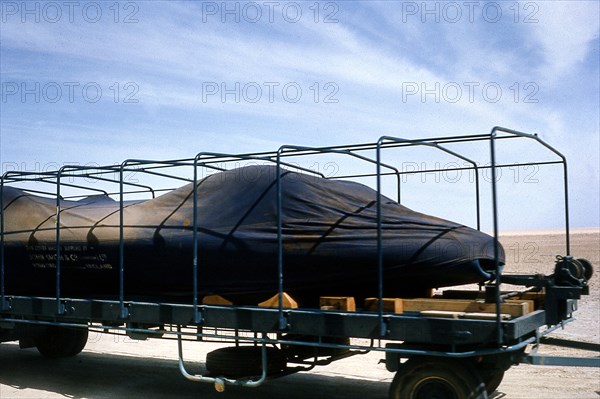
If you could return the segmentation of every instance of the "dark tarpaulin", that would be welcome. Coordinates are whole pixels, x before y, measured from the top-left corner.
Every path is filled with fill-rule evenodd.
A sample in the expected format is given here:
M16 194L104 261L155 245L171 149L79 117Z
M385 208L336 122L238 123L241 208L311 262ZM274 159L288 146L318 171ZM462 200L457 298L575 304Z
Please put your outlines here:
M377 295L377 236L376 191L356 182L329 180L282 170L282 183L284 262L284 290L297 298L302 306L315 306L319 295L341 295L361 298ZM278 293L276 171L275 166L250 166L216 174L203 179L198 185L199 295L220 294L242 304L254 304ZM384 271L384 297L421 296L427 289L485 281L491 278L489 270L493 270L493 238L469 227L413 211L383 196L382 211ZM192 247L193 212L192 185L189 184L152 200L126 202L124 212L125 299L192 300ZM62 296L95 297L117 297L119 282L119 204L105 196L94 196L78 201L61 201L61 268ZM8 294L55 295L56 223L56 203L54 199L32 195L15 188L4 187L6 289ZM504 263L504 252L500 250L500 262Z

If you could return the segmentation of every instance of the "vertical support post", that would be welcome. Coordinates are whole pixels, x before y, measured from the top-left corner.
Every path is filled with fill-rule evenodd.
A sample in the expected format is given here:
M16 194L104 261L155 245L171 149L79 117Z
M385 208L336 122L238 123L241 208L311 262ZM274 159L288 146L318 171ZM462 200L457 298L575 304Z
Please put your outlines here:
M119 293L120 315L122 319L128 318L128 310L125 306L124 301L124 169L128 161L123 161L119 170Z
M398 204L401 204L401 179L400 172L398 171L396 171L397 183L397 200Z
M476 164L474 164L475 181L476 201L476 217L477 231L481 230L480 201L480 197L479 176L479 170Z
M197 189L198 181L197 170L198 156L195 156L193 165L194 169L193 176L193 248L193 296L194 318L194 322L197 324L201 323L201 319L198 308L198 232L198 196Z
M61 175L63 171L63 167L57 172L57 176L56 180L57 184L56 193L56 231L55 235L56 243L56 279L55 283L56 293L56 304L57 314L63 314L65 309L61 302L61 242L60 244L61 234L60 236L61 231L60 227L61 223Z
M0 310L6 310L7 308L5 297L5 246L4 215L4 200L3 196L4 190L4 176L0 176Z
M565 217L566 243L566 255L570 257L570 232L569 211L568 188L568 176L567 163L566 159L561 155L563 163L563 167L564 179L563 183L564 185L564 195Z
M496 311L497 337L497 341L500 346L503 342L503 334L501 320L501 297L500 299L501 273L499 259L498 223L497 200L497 192L495 148L496 129L494 128L490 135L491 182L492 186L492 204L493 210L492 214L493 218L494 246L493 255L494 253L495 277L495 289Z
M277 255L278 277L278 302L279 324L279 329L283 330L287 329L287 322L283 314L283 246L282 211L282 193L281 170L281 154L283 150L283 146L277 151L276 166L276 189L277 211Z
M378 312L380 332L381 338L387 334L387 329L383 317L383 261L382 230L381 189L381 148L382 138L377 142L376 155L376 182L377 196L376 201L377 223L377 259L378 281Z

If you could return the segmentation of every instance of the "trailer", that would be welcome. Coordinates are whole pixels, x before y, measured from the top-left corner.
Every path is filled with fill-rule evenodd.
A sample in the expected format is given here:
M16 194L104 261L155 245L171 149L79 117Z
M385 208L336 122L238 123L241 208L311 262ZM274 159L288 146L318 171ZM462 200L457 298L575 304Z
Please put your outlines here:
M6 171L0 182L0 195L8 186L56 199L54 255L50 261L55 278L47 282L55 294L51 296L18 295L9 290L8 271L19 266L5 261L6 239L12 232L5 225L5 203L0 203L0 342L19 340L21 348L35 347L46 357L55 358L75 356L84 349L89 331L123 333L134 339L177 339L180 370L189 381L211 383L221 393L228 384L255 388L270 380L373 351L383 353L387 370L396 374L389 390L389 399L446 398L486 398L500 385L505 371L518 363L600 366L600 358L549 358L527 349L546 341L569 346L574 343L548 338L549 334L573 320L578 298L589 293L588 281L594 272L591 263L570 253L567 162L563 155L537 136L495 126L490 133L414 139L383 136L377 142L326 147L282 146L277 151L245 154L200 153L192 158L163 161L131 159L118 165L96 166L66 165L55 171L34 172ZM494 277L485 284L449 289L430 296L403 298L384 297L384 285L381 207L384 191L392 191L402 203L402 182L405 175L442 172L438 169L405 170L399 167L398 152L426 148L460 160L444 171L469 171L473 176L474 228L481 230L484 209L491 215L494 239ZM378 255L373 268L377 295L358 303L352 296L320 296L318 306L300 307L285 290L286 282L282 215L281 171L284 167L330 179L372 179L376 192L377 228L372 232ZM271 298L255 305L238 305L218 295L200 295L202 264L199 259L198 182L207 173L229 169L242 163L272 164L277 168L277 221L276 255L272 260L278 286ZM123 216L127 197L160 195L164 181L193 183L193 217L188 226L193 245L189 269L194 292L189 301L167 301L129 296L127 290ZM499 259L497 173L505 167L559 165L563 173L565 252L556 257L551 275L503 274ZM115 297L93 298L64 295L62 283L67 251L60 241L66 227L61 224L61 199L82 198L99 193L115 199L119 205L119 261ZM517 140L531 142L554 157L550 160L501 164L496 161L498 147ZM232 345L208 353L205 376L189 372L184 361L183 343L190 342L224 342ZM305 166L298 160L330 156L354 160L359 167L351 166L346 173L329 173ZM484 208L481 181L484 172L488 174L489 208ZM490 156L483 159L472 159L473 148ZM99 188L98 181L113 189ZM462 146L472 146L470 151L461 151Z

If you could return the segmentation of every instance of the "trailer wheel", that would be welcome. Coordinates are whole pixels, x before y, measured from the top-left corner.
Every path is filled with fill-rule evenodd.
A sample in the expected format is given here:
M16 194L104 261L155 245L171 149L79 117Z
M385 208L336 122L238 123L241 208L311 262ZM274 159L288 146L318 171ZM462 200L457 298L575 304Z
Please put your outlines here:
M71 357L80 353L86 345L88 337L88 330L81 328L71 328L56 326L48 326L45 331L37 335L34 340L34 344L42 355L49 358L58 358Z
M390 399L484 399L488 398L486 387L481 378L471 367L464 363L450 359L440 359L416 357L410 359L400 367L391 384L389 395Z
M503 379L504 375L504 371L496 371L498 370L493 371L489 370L490 371L484 371L481 373L483 381L484 381L488 395L490 395L497 390L501 383Z

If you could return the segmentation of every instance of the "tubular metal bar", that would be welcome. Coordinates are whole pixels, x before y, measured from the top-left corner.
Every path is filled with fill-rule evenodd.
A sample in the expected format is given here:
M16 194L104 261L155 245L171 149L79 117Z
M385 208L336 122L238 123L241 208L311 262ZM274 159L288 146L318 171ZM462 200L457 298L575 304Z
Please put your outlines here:
M124 191L124 184L123 180L124 176L124 169L128 161L123 161L119 170L119 204L119 295L120 317L125 320L128 316L128 311L124 303Z
M208 377L200 375L193 375L187 372L185 368L183 357L182 341L181 326L177 325L177 329L179 364L179 369L182 375L187 379L194 382L202 382L215 384L215 388L221 392L224 388L224 384L241 386L251 388L261 386L266 381L268 368L267 367L267 361L266 338L264 334L263 335L261 351L261 360L262 372L260 378L257 380L240 380L230 379L223 377Z
M9 171L0 176L0 242L0 310L8 310L9 306L6 300L5 285L5 246L4 203L3 192L4 194L4 182L12 175L25 175L29 176L34 175L39 175L50 174L45 172L35 173L37 172L19 172ZM61 314L60 309L60 302L57 298L57 307L59 311L58 314Z
M64 314L64 306L62 306L60 294L61 290L61 263L60 258L61 254L60 235L61 230L60 227L61 222L60 218L61 214L61 197L60 193L61 183L61 175L64 169L65 168L60 168L57 174L56 179L56 283L55 281L56 289L56 300L57 314L59 315Z
M378 281L378 305L377 309L379 321L379 333L382 338L387 334L387 327L384 320L383 313L383 259L382 236L382 223L381 196L382 198L381 189L381 144L383 141L383 137L377 141L376 158L377 161L376 166L376 188L377 192L376 201L377 227L377 259Z
M124 160L119 169L119 293L120 315L121 319L127 319L129 316L129 312L125 305L124 296L124 217L124 172L128 164L133 163L141 163L145 162L152 163L157 163L153 161L147 161L132 159ZM167 161L159 163L164 164L168 164L172 165L177 163L177 161L172 162Z
M433 137L423 139L420 141L435 142L439 144L485 141L489 139L489 134L476 134L474 135L468 135ZM506 132L510 136L501 136L497 137L498 140L505 139L510 139L520 137L525 137L534 138L553 152L560 154L550 146L536 136L503 128L498 128L498 132ZM363 151L376 149L376 143L365 143L363 144L341 145L326 147L321 147L321 149L342 149L350 151ZM266 159L266 157L275 158L276 152L271 151L269 152L261 152L240 154L236 157L252 157ZM413 145L409 143L384 143L382 148L403 147ZM86 167L90 169L109 169L118 172L120 166L116 165L108 165L97 167ZM304 155L311 154L308 152L298 152L296 153L282 154L282 157ZM220 162L216 156L213 160L206 162L205 166L212 162ZM192 162L193 158L180 160L180 162ZM31 174L42 174L45 172L31 172ZM160 168L166 166L157 166L153 168ZM89 176L95 175L95 173L90 173Z
M424 140L413 140L393 137L387 136L383 136L382 139L391 141L397 143L404 143L410 146L426 146L435 148L462 160L472 165L470 168L453 168L447 170L469 170L473 169L475 173L475 184L476 206L476 218L477 230L480 230L480 204L479 181L479 168L476 162L469 158L442 146L436 141L432 142ZM438 172L437 170L427 170L423 171L402 172L401 174L410 173L423 173L431 171ZM381 145L386 145L383 141Z
M136 183L128 182L124 183L129 186L143 188L147 190L151 193L153 199L154 197L155 199L155 191L152 187ZM81 177L88 178L92 178L100 181L104 181L112 183L118 183L118 180L111 179L95 176L90 175L86 175L84 176L79 176ZM129 194L133 193L129 191L125 193ZM141 193L146 191L137 191L137 192ZM106 192L105 192L107 196L111 194ZM115 194L119 194L118 191L117 193L113 193Z
M278 227L277 232L278 258L278 270L279 292L278 304L280 316L280 327L283 331L288 325L283 315L283 249L282 226L282 192L280 170L281 157L287 149L293 152L310 151L311 154L331 153L335 153L352 156L370 163L375 163L377 168L377 185L378 239L377 243L378 247L378 255L381 251L381 207L380 203L381 191L381 167L382 165L396 172L398 184L398 203L400 203L400 184L399 169L382 163L379 154L379 147L377 154L377 160L375 161L367 157L345 150L329 148L314 148L310 147L285 145L279 148L277 155L277 207L278 211L277 219ZM387 332L383 317L382 271L380 265L378 271L379 278L378 287L379 301L378 308L380 316L380 335L385 336ZM378 260L378 264L382 265L382 261Z
M4 311L7 310L7 305L5 299L5 260L4 255L5 249L4 218L4 176L0 176L0 310Z
M277 152L276 165L276 179L277 219L277 253L278 275L278 299L279 321L279 327L282 331L288 328L287 321L283 313L283 243L282 210L282 195L281 172L281 157L286 150L297 151L314 151L314 154L327 153L337 153L349 155L372 162L369 158L343 151L339 151L323 148L318 148L284 145L279 148ZM381 163L378 159L377 166L380 169ZM398 169L391 168L393 171Z
M99 192L105 195L109 195L108 194L105 190L88 187L73 184L69 183L64 183L64 182L60 185L70 187L87 190L97 192ZM39 180L41 182L46 182L48 178L44 178ZM53 183L51 182L50 182L48 183Z
M495 126L492 131L498 131L508 133L518 137L522 137L532 139L536 141L561 158L561 162L563 165L563 180L564 198L565 220L566 255L570 257L570 233L569 210L568 187L568 174L566 157L560 152L537 136L537 134L529 134L506 128Z
M197 174L198 161L204 153L199 153L193 160L193 239L193 297L194 317L194 321L197 325L201 324L203 318L198 307L199 303L198 292L198 172ZM211 166L206 167L213 169L222 170L224 169Z
M245 337L237 337L247 342L270 344L293 345L312 347L337 348L341 349L360 350L367 352L373 351L413 356L414 355L435 356L439 357L462 358L490 355L512 352L524 349L527 345L534 344L538 338L536 337L530 337L514 344L509 346L503 346L495 348L479 349L473 349L460 352L455 352L412 349L403 349L391 346L391 347L328 343L279 339L271 339L263 334L263 338ZM82 328L86 328L89 326L75 323L61 323L38 320L4 319L4 321L22 324L45 325L58 325L66 327ZM237 338L236 337L217 334L201 334L180 332L181 325L178 325L178 331L162 331L161 333L169 335L227 339L230 342ZM155 330L150 330L142 328L122 327L106 325L93 325L93 328L102 330L109 329L120 331L134 332L152 335L158 332Z
M454 168L436 169L410 170L402 171L401 170L400 175L413 174L429 173L434 172L440 173L443 171L459 171L470 170L474 167L452 167ZM551 165L562 164L562 161L545 161L543 162L515 163L511 164L497 164L496 167L497 169L523 166L530 166ZM365 173L358 175L343 175L334 177L337 179L351 178L364 177L374 177L377 175L374 173ZM479 170L488 169L492 168L488 165L478 165L477 168ZM382 172L381 175L384 176L389 176L396 173L386 172Z
M237 160L260 160L276 163L278 198L278 204L280 204L280 189L279 185L280 167L280 163L284 165L325 177L322 173L313 171L312 170L280 161L279 156L276 161L271 158L242 155L238 155L210 152L199 152L193 160L194 173L193 184L193 215L194 219L193 228L193 300L195 319L198 325L202 319L199 313L198 300L198 286L197 282L198 274L198 240L197 236L198 226L198 195L197 188L198 184L197 167L199 166L211 168L206 161L199 164L198 163L201 158L207 156L211 157L210 161L213 162L217 159L230 158L234 158L230 162ZM280 326L282 330L287 326L283 316L283 295L282 254L280 263L278 259L279 291ZM278 208L278 217L280 214L280 208ZM281 236L278 234L278 243ZM277 233L280 234L279 228Z
M335 154L348 155L350 156L372 164L377 163L377 161L363 155L357 154L351 151L347 150L342 150L327 148L314 147L310 147L291 145L282 146L287 150L298 151L314 151L313 155L322 154ZM384 163L380 164L393 171L388 174L388 175L392 174L396 175L396 179L398 187L397 196L398 194L398 205L400 202L400 176L401 172L396 167ZM357 176L350 176L353 177L359 177Z
M64 176L83 178L92 178L98 180L114 183L119 183L119 180L98 177L97 175L117 171L112 166L104 167L91 167L75 165L68 165L60 168L66 170L103 170L102 172L88 173L80 175L68 175L63 173ZM25 182L29 181L36 182L40 182L52 184L56 184L56 182L49 181L49 179L56 178L57 172L19 172L11 171L5 173L5 176L12 175L25 177L26 176L48 176L33 179L21 178L22 179L12 178L10 182ZM64 186L68 186L84 190L95 191L100 191L107 195L111 195L102 190L91 188L87 186L64 183L60 183ZM150 191L154 197L154 190L149 186L133 183L124 182L127 185L137 187L144 188ZM55 196L55 192L48 192L24 188L23 191L50 195ZM72 196L76 198L81 196Z
M556 366L579 367L600 367L600 358L574 357L550 356L538 354L530 354L523 357L522 361L527 364L543 366Z
M481 230L480 211L480 203L479 180L479 172L478 167L476 162L456 152L441 146L437 143L433 143L432 146L441 150L462 160L471 164L474 171L475 177L475 184L476 206L476 216L477 230Z
M477 229L480 230L479 183L477 164L472 160L451 150L443 147L436 141L431 142L424 140L411 140L388 136L381 136L377 142L376 153L377 164L376 168L377 180L377 237L378 293L378 310L380 321L380 333L382 337L387 333L387 329L383 315L383 248L382 244L381 197L381 149L386 141L407 146L420 146L420 145L433 147L472 164L475 171L476 179L476 193L477 215Z
M591 351L600 352L600 344L596 343L587 342L575 341L565 339L550 337L543 337L540 339L540 343L559 347L577 349Z
M344 155L348 155L355 158L365 161L374 165L377 161L362 155L354 153L348 150L342 150L322 148L318 148L302 146L288 145L281 147L286 150L299 151L303 151L310 150L316 153L313 155L331 153ZM397 189L398 203L400 203L400 176L401 172L397 168L384 163L381 164L381 165L393 171L389 173L396 175L397 179Z
M495 148L496 128L493 128L490 134L491 183L492 193L492 209L493 221L494 243L493 254L494 252L495 278L495 290L496 310L497 342L500 346L503 342L503 330L501 322L501 297L500 299L501 274L499 258L498 226L497 207L497 199L496 170L495 166L496 162L495 157Z
M280 164L281 160L281 154L284 150L280 147L277 153L276 176L276 190L277 212L277 256L278 278L278 286L279 290L278 299L279 325L279 329L283 331L287 328L287 321L284 316L283 311L283 247L282 224L282 195L281 172L281 168Z
M220 153L210 152L202 152L197 155L197 157L206 156L211 156L211 158L203 162L200 166L215 169L209 164L216 162L232 162L238 160L251 160L264 161L274 163L276 163L276 152L270 156L259 156L251 154L240 154L240 155ZM280 164L285 166L317 175L323 178L327 177L322 173L290 163L281 161ZM224 160L224 158L233 158L229 160ZM222 171L227 169L218 168Z
M422 139L422 141L435 142L443 144L452 143L469 142L484 141L489 139L489 134L478 134L476 135L446 136L447 137L434 137ZM347 145L340 145L325 147L315 147L322 150L325 149L343 149L351 151L359 151L376 150L377 146L376 142L370 143ZM276 152L262 152L241 154L242 156L259 157L276 157ZM287 154L282 154L282 157L290 156L307 155L316 154L315 152L305 151L301 151L297 152L291 152ZM382 148L409 146L413 144L401 143L384 143ZM513 138L512 136L502 137L503 138Z
M61 184L61 178L66 170L79 170L83 167L77 166L71 166L67 165L62 167L57 171L56 178L56 283L56 300L57 314L60 315L64 314L65 308L61 301L61 229ZM77 186L69 184L64 184L64 185L77 187ZM95 189L85 188L91 190L96 191Z
M198 175L197 168L198 156L196 156L194 160L193 169L193 233L192 231L193 239L193 296L194 318L195 324L201 324L202 318L199 312L198 303ZM180 369L183 365L183 360L180 355Z

